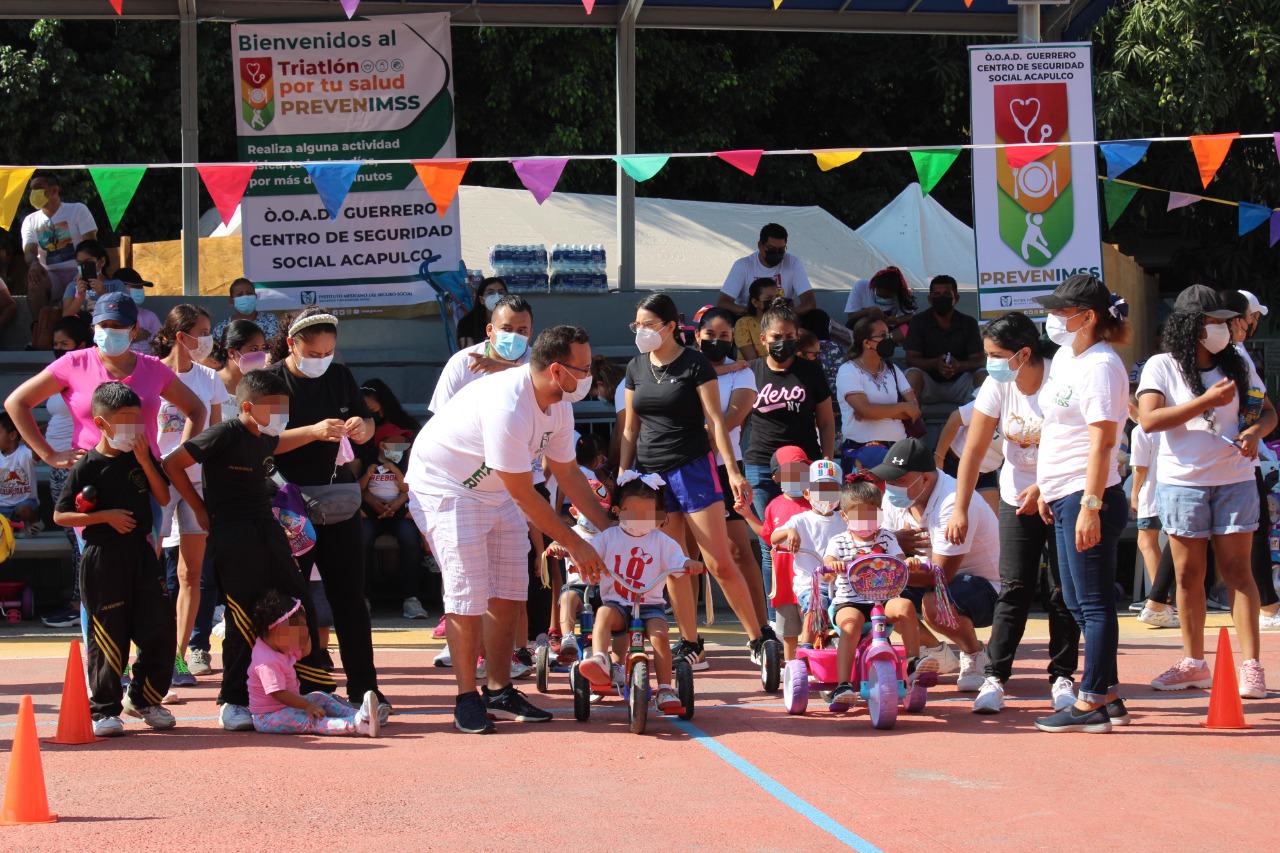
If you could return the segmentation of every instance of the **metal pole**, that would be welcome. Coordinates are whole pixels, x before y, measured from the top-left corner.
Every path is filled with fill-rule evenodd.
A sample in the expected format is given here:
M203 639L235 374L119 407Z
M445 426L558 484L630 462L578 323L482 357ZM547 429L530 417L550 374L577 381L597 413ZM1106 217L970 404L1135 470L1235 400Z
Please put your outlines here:
M197 80L197 29L196 0L180 0L180 45L181 155L185 163L199 162ZM195 168L183 168L181 175L182 272L183 296L199 296L199 178Z
M1018 43L1032 44L1041 42L1041 23L1040 6L1032 3L1018 5L1017 12Z
M617 72L616 82L617 98L616 130L617 134L617 152L622 155L635 153L635 23L643 0L629 0L620 16L616 32ZM635 236L635 183L620 167L616 167L617 227L618 241L617 278L620 292L632 292L636 289Z

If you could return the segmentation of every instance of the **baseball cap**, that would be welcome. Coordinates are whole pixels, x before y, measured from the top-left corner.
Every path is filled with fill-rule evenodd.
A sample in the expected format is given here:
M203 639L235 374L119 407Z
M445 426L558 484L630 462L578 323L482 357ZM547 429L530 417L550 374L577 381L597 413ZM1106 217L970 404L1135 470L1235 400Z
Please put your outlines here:
M839 483L841 479L841 473L839 468L832 460L821 459L812 463L809 470L809 481L811 485L822 482L829 483Z
M780 473L782 465L790 463L799 462L809 466L810 461L804 451L797 446L787 445L777 449L771 459L771 473L776 475Z
M118 322L127 327L131 327L137 324L137 307L133 299L126 294L113 291L102 296L97 300L92 317L92 323L96 324L106 321Z
M884 481L895 480L911 472L930 473L936 470L933 453L923 440L915 438L907 438L897 442L891 446L881 464L871 469L871 474Z
M596 478L588 478L587 483L594 493L603 509L608 510L611 508L611 499L608 487ZM581 513L581 509L574 505L573 508Z
M1077 274L1068 278L1050 294L1033 297L1033 300L1049 311L1073 307L1079 307L1104 312L1109 308L1110 293L1098 278L1089 274Z
M1257 297L1251 291L1240 290L1239 293L1245 297L1249 305L1248 312L1253 313L1257 312L1265 316L1269 313L1269 308L1265 305L1261 304Z
M137 271L129 267L121 267L115 273L114 278L128 285L147 288L154 287L152 282L144 280Z
M394 424L384 423L374 431L373 440L375 447L385 440L402 437L407 439L411 437L411 432Z
M1210 287L1200 284L1195 284L1184 289L1177 297L1174 304L1174 312L1179 313L1201 314L1219 319L1229 319L1239 316L1240 312L1228 309L1219 294Z

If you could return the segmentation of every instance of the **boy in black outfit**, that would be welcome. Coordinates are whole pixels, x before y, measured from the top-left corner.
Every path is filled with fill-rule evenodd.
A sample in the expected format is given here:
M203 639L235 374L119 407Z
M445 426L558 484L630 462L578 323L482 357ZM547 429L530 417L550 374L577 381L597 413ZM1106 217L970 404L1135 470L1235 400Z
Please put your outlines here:
M176 621L165 591L164 579L151 535L153 498L160 506L169 503L169 489L144 435L140 397L122 382L107 382L96 388L91 401L94 423L102 432L99 443L71 468L54 513L54 522L63 527L83 527L84 548L81 559L81 598L90 620L86 629L93 729L96 736L124 735L120 713L143 719L153 729L173 728L176 719L160 703L170 686L175 648ZM138 648L127 693L120 683L131 642Z
M308 427L283 430L289 419L288 387L277 375L262 370L246 373L236 388L237 418L218 423L180 446L165 459L164 468L178 493L187 501L208 534L206 552L226 600L226 633L223 645L223 677L218 699L221 724L229 731L252 731L253 721L248 709L248 669L255 636L252 616L261 593L273 588L302 602L307 612L314 612L307 582L294 559L284 530L273 514L267 470L273 456L317 440L338 442L345 433L344 422L333 418ZM334 692L337 683L323 668L324 660L315 620L308 620L311 652L295 665L302 696L313 691ZM195 491L186 472L188 465L203 464L204 498Z

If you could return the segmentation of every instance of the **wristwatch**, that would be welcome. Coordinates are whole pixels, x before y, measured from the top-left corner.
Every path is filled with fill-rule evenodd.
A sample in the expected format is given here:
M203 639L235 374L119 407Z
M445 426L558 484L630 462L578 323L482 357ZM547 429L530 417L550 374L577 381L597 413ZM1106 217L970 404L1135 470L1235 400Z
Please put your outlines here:
M1097 511L1102 508L1102 501L1097 495L1087 495L1082 498L1081 505L1082 510Z

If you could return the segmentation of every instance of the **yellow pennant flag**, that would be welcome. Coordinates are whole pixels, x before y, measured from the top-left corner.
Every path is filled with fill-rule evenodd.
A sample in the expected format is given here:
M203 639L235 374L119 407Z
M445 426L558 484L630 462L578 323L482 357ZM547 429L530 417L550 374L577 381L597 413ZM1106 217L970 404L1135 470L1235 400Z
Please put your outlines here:
M859 158L863 152L858 150L845 150L847 151L814 152L815 158L820 169L825 172L847 164Z
M773 0L773 6L775 10L779 9L782 4L783 0Z
M35 170L34 168L5 168L0 170L0 228L9 229L16 214L19 205L25 193L28 184Z

